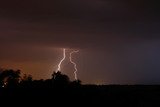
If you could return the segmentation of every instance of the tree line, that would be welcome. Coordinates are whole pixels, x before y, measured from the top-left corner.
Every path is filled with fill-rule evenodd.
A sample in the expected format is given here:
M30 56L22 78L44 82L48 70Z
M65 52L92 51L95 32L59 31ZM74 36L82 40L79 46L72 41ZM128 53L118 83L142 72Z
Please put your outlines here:
M79 80L74 81L70 81L69 77L67 75L63 74L59 71L57 72L53 72L52 77L53 78L44 80L43 79L39 80L33 80L32 75L29 75L25 74L21 76L21 72L20 70L6 69L0 69L0 88L24 88L22 87L27 88L45 88L43 87L47 88L60 87L65 87L77 85L81 85L81 81Z

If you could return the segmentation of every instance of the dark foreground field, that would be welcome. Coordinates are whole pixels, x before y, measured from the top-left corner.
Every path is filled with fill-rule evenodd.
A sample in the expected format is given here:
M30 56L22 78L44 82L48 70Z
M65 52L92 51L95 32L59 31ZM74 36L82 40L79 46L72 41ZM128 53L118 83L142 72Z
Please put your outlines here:
M95 105L115 106L126 106L130 107L132 106L137 107L156 106L160 105L160 86L156 85L105 85L101 86L91 85L78 85L80 86L54 87L50 87L44 88L46 87L37 88L31 87L33 88L1 88L0 93L1 102L2 101L7 101L9 105L11 101L13 103L11 104L16 104L21 103L26 105L29 104L38 104L46 106L63 105L69 106L74 105L78 105L79 106L84 104Z

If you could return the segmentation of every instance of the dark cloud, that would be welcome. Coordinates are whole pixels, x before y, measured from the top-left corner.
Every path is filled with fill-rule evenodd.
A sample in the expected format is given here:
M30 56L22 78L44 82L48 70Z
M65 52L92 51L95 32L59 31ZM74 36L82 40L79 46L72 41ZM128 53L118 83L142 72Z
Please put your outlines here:
M160 69L158 65L160 61L159 56L159 36L160 32L159 30L160 22L159 20L160 16L159 11L160 9L157 0L44 0L6 0L0 2L0 49L3 51L0 53L1 65L7 65L2 61L11 61L16 63L25 62L28 67L28 62L38 63L36 62L44 63L50 65L57 63L57 62L60 57L59 48L67 48L80 49L81 51L79 62L79 68L82 72L79 73L80 77L87 83L99 81L99 82L116 83L127 83L152 82L151 80L155 77L154 83L160 81L157 77L158 71ZM37 76L36 73L32 73L38 78L43 76ZM40 67L39 69L43 67L41 63ZM27 68L21 68L25 71ZM68 71L73 69L67 68ZM44 74L42 70L39 71ZM93 75L89 78L88 78L91 74Z

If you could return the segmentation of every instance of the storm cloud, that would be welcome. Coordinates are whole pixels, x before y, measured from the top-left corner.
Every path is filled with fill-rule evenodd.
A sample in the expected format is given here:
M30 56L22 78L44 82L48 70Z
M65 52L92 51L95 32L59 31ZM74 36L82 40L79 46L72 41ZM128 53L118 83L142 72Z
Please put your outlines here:
M15 0L6 0L0 2L0 51L1 49L0 58L0 63L2 67L7 67L20 68L26 73L31 73L36 78L48 78L55 66L61 56L61 48L76 49L80 49L79 58L77 55L75 59L79 65L79 73L80 79L86 83L120 83L124 84L131 83L154 83L160 83L160 79L158 78L160 67L159 68L160 58L160 41L159 34L160 24L159 17L160 19L159 7L157 1L153 0L80 0ZM63 67L65 72L72 76L72 69L68 63L68 68Z

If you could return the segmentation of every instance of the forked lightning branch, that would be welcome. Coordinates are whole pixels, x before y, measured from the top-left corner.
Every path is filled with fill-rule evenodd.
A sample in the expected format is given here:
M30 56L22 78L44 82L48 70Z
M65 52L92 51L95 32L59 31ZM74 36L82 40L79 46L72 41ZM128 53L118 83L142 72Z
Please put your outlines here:
M77 64L73 61L72 57L74 56L72 56L74 53L78 53L80 51L78 50L73 50L75 51L71 51L69 55L71 55L69 56L70 62L71 63L72 63L74 67L75 70L74 73L75 80L78 80L77 73L78 69L77 68ZM58 65L58 67L56 71L57 72L61 71L61 66L63 62L66 58L66 49L63 49L63 57L60 61Z

